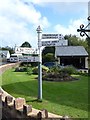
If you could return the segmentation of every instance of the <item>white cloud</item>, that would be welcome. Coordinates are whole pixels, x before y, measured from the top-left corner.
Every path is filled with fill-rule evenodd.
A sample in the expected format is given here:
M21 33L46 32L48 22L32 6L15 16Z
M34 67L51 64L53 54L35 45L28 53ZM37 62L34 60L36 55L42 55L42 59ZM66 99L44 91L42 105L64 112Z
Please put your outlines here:
M30 42L31 45L36 46L37 46L37 40L35 35L36 29L34 31L33 26L36 28L39 25L43 26L43 28L45 28L49 26L50 25L47 18L44 16L42 16L40 12L36 10L32 4L27 5L22 2L23 1L17 0L4 0L0 1L0 46L3 45L14 46L15 44L20 45L24 42L26 41Z
M41 25L42 29L47 28L47 31L50 24L46 16L42 16L42 14L38 11L36 10L34 4L42 5L43 7L45 1L47 5L48 2L58 2L56 1L58 0L54 1L55 0L49 1L47 2L46 0L42 2L41 0L8 0L0 0L0 47L2 43L3 46L13 46L13 48L15 44L20 45L24 42L27 41L34 47L38 46L37 45L37 36L36 29L38 25ZM77 31L76 31L81 23L83 23L83 19L79 19L81 20L71 20L68 26L67 27L60 25L62 24L57 24L51 32L55 31L63 34L77 34ZM60 1L60 0L58 1L59 3ZM51 5L50 3L49 5ZM86 19L85 20L86 22Z
M24 0L22 1L33 2L35 4L40 4L45 2L46 3L51 2L55 2L53 3L58 2L88 2L88 0Z
M79 29L79 26L82 24L86 25L85 24L87 25L86 20L87 19L79 18L81 19L74 20L70 20L70 21L67 27L60 24L58 24L55 26L54 27L55 32L60 33L64 35L69 35L70 34L78 36L80 36L80 33L77 32L77 29Z

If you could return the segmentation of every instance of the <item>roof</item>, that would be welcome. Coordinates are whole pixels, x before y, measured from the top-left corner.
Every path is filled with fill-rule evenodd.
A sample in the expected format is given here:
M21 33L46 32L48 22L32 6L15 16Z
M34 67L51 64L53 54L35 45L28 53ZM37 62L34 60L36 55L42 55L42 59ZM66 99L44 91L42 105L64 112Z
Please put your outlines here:
M56 47L56 48L55 52L56 56L88 56L88 54L84 47L82 46L59 46L61 47Z

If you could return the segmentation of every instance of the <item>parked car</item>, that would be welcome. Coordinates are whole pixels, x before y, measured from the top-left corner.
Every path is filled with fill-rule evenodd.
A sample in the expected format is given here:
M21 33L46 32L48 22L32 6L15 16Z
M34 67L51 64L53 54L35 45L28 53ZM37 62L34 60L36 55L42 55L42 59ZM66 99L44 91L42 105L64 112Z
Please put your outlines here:
M54 62L45 62L43 65L49 68L54 67L52 66L56 66L56 63Z
M62 68L64 68L64 66L62 66L59 64L55 62L45 62L43 65L49 68L56 66Z

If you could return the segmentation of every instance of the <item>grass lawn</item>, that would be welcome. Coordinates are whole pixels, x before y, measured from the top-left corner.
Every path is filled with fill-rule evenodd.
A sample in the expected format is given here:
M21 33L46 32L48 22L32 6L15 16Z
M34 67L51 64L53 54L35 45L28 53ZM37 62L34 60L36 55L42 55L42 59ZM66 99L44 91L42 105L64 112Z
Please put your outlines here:
M41 109L45 108L46 109L50 112L55 113L61 115L68 115L69 117L78 118L88 118L88 77L86 76L76 76L80 79L79 80L71 82L53 82L43 81L43 102L38 102L36 101L38 94L38 82L35 78L38 76L36 75L28 75L27 73L23 72L14 72L14 69L9 69L11 70L7 70L2 76L2 88L15 97L23 97L26 99L27 103L28 104L32 104L34 108Z

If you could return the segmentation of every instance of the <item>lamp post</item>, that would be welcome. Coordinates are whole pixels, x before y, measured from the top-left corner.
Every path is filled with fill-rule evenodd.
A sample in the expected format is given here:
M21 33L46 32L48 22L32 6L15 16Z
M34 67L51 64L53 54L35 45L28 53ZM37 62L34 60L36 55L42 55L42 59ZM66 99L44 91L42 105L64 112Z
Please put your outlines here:
M40 26L39 25L37 29L36 29L38 36L38 46L39 54L39 58L38 71L38 100L42 101L42 57L41 44L42 34L42 30Z
M80 32L80 36L82 36L82 38L85 34L90 40L90 36L85 32L90 32L90 29L86 29L89 27L90 23L90 21L86 27L85 28L83 24L80 25L80 29L77 29L77 32ZM90 20L90 16L86 19L88 19L89 22Z

